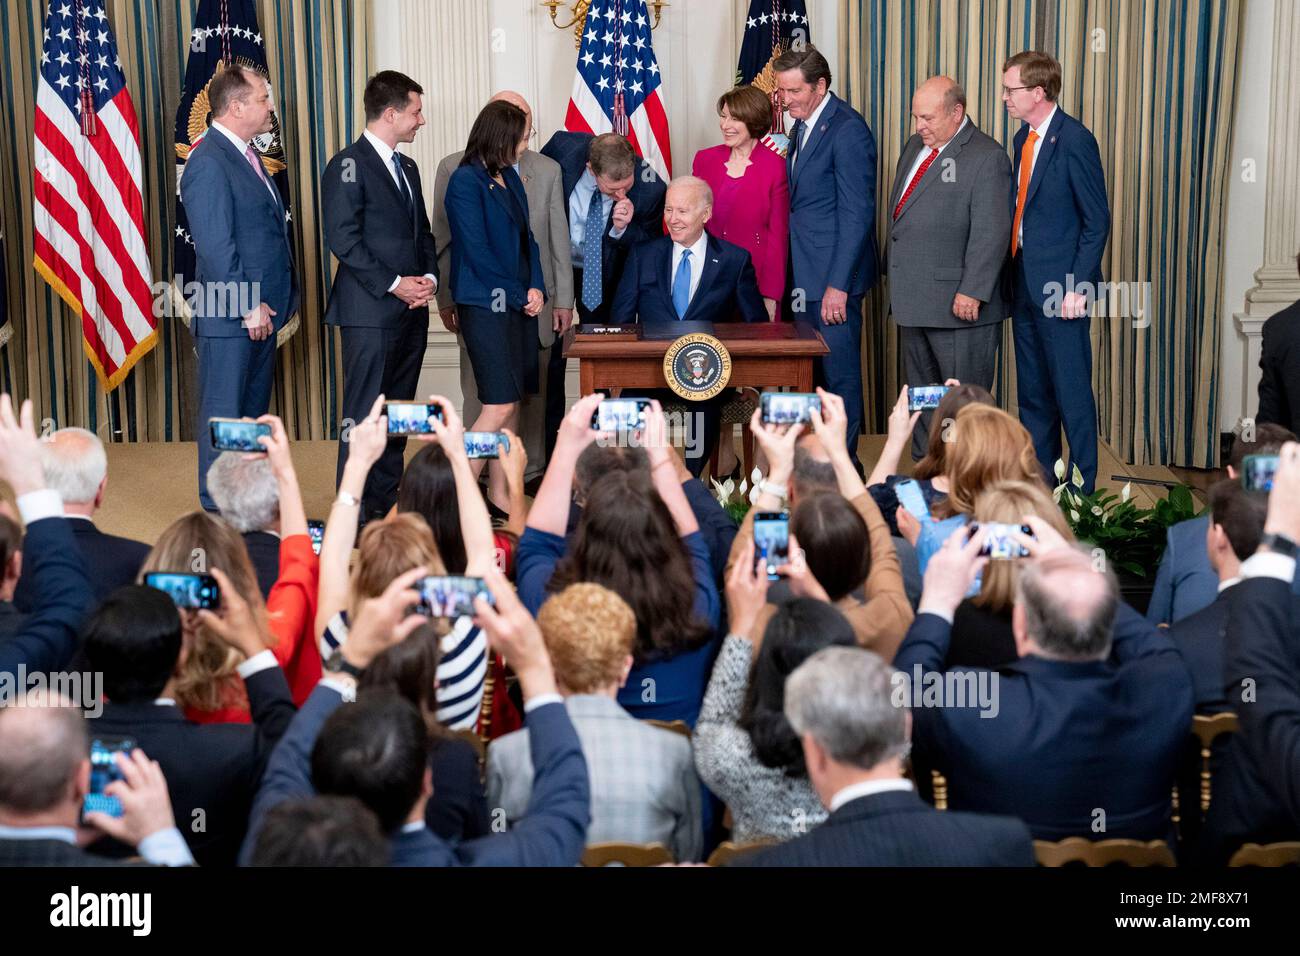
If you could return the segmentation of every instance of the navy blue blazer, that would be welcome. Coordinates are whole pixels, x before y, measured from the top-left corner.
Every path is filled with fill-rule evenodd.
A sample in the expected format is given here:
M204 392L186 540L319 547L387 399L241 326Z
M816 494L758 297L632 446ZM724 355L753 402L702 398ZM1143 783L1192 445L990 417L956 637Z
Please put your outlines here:
M674 244L670 237L664 236L638 244L631 249L611 308L613 322L661 323L681 321L725 322L740 318L747 322L766 322L768 318L749 252L734 244L705 233L707 246L699 284L684 316L679 317L672 301L672 256Z
M1174 624L1211 605L1218 594L1219 579L1209 562L1206 537L1211 517L1208 509L1202 515L1173 525L1167 531L1166 547L1157 571L1152 598L1147 613L1148 620L1155 624ZM1300 574L1293 584L1293 593L1300 597Z
M1192 681L1186 664L1170 638L1121 601L1109 660L1075 663L1028 656L995 671L970 667L949 671L970 689L983 676L996 690L996 715L982 716L981 706L912 706L913 738L918 755L948 778L950 808L1014 815L1027 823L1035 839L1058 840L1069 837L1163 839L1170 837L1171 791L1180 750L1190 730L1193 707ZM951 636L951 626L939 616L922 612L915 619L892 664L916 685L918 668L923 681L941 678ZM1105 809L1105 833L1093 831L1096 808Z
M31 576L33 610L13 636L0 643L0 675L14 675L19 665L25 665L27 673L59 671L72 658L77 648L79 631L86 616L95 606L91 586L80 550L76 546L68 518L50 516L33 522L26 527L23 546L24 564Z
M1110 228L1110 214L1103 169L1096 139L1086 127L1058 106L1039 150L1028 189L1022 220L1023 242L1020 249L1028 286L1040 307L1051 294L1045 287L1056 282L1064 293L1067 276L1073 276L1074 284L1102 282L1101 261ZM1013 225L1018 189L1021 151L1030 127L1023 123L1013 139L1011 184L1009 200Z
M187 720L179 706L158 706L152 701L105 704L102 715L89 721L90 733L131 736L148 756L159 763L166 779L176 824L200 866L233 866L248 823L249 809L267 759L295 715L295 708L284 673L278 666L259 671L245 681L253 723L200 725ZM117 843L121 855L132 855L134 851ZM200 819L196 811L202 811L202 827L194 826Z
M517 311L524 308L529 288L545 291L538 246L529 227L527 199L522 182L511 166L502 170L505 189L496 183L480 164L460 165L449 178L444 203L451 233L451 293L456 304L499 310L497 290L504 290L506 306ZM518 279L521 252L519 234L521 224L528 232L530 286L522 286Z
M74 517L66 519L77 548L83 559L89 578L93 598L92 607L97 605L118 588L135 583L138 573L150 551L149 545L126 538L107 534L101 531L89 520ZM20 612L28 613L34 609L34 586L32 574L25 568L15 591L14 603Z
M397 832L392 838L393 866L574 866L580 861L590 818L590 788L586 764L577 735L562 702L540 706L525 715L536 776L527 814L505 834L494 834L453 845L425 828L412 833ZM323 684L316 687L305 702L272 755L251 812L248 833L240 853L240 865L248 865L265 813L283 801L315 796L310 774L311 752L324 722L344 702L338 692Z
M1300 840L1300 728L1295 717L1300 711L1300 638L1295 598L1285 582L1272 578L1247 578L1233 588L1225 634L1224 663L1225 693L1239 719L1240 730L1228 738L1224 763L1214 780L1213 798L1206 822L1209 862L1223 863L1242 842L1263 843ZM1249 686L1253 691L1253 699L1243 701L1243 691Z
M396 153L413 195L416 216L412 217L392 174L364 134L332 157L321 179L321 206L326 242L339 262L324 320L329 325L394 329L414 317L406 303L387 291L398 276L430 274L439 277L436 248L424 200L418 166L412 158ZM427 309L415 310L421 319L427 317Z
M273 187L269 191L247 160L222 132L210 128L200 145L192 151L181 178L180 189L196 254L196 280L205 290L192 305L194 312L192 331L195 336L218 337L248 336L240 318L258 304L265 303L277 313L271 319L277 332L298 309L299 294L293 271L293 259L287 213ZM221 293L222 286L235 291L235 295ZM254 282L259 295L253 298Z
M861 295L876 284L879 269L875 232L875 209L877 152L873 134L861 115L829 91L826 105L805 145L800 150L792 170L787 156L790 196L791 287L804 289L807 302L820 302L828 285L852 295Z
M1168 633L1187 662L1193 681L1196 712L1200 714L1211 714L1232 709L1225 695L1224 674L1224 657L1225 637L1230 605L1238 588L1235 584L1217 596L1210 605L1180 620L1171 626Z
M637 158L633 184L627 195L634 208L633 218L619 239L610 238L609 231L612 225L612 206L604 230L602 246L602 273L604 298L606 302L613 294L628 251L635 244L662 235L666 185L643 159ZM542 155L554 160L560 165L566 216L571 195L578 181L585 173L588 152L593 136L587 133L559 131L550 138L541 151Z
M1025 824L1015 818L937 810L922 801L913 790L884 792L861 797L844 804L811 832L785 843L736 858L731 865L756 867L923 866L1033 867L1035 862L1031 836Z

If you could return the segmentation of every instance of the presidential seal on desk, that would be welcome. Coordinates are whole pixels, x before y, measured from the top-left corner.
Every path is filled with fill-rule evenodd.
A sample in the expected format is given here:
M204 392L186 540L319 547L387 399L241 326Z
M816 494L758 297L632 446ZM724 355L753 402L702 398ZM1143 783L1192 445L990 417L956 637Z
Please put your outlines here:
M676 395L689 401L704 401L715 397L728 385L732 369L731 357L723 342L711 335L700 332L678 337L665 352L663 369L666 382Z

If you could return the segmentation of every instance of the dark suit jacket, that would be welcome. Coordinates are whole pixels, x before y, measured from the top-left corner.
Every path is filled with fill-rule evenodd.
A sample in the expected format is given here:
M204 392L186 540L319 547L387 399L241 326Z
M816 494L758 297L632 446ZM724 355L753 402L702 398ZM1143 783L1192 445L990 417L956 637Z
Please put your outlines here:
M962 690L970 697L974 680L996 680L996 716L979 706L912 706L914 744L919 758L948 777L950 808L1015 815L1026 822L1036 839L1059 840L1068 837L1163 839L1170 835L1170 794L1180 749L1189 731L1193 708L1192 682L1186 664L1171 640L1121 601L1115 625L1111 657L1103 662L1068 662L1028 656L996 671L972 668L951 672L966 679ZM910 679L915 696L924 691L928 680L943 679L942 665L949 651L951 627L936 614L918 614L892 664ZM1105 834L1092 831L1096 807L1106 810Z
M913 866L1030 867L1035 865L1032 840L1025 824L1015 818L934 810L912 791L888 791L858 798L843 805L811 832L786 843L737 858L732 865L763 867Z
M426 804L426 824L432 832L443 839L455 842L487 835L491 832L484 785L475 748L465 741L457 738L445 738L435 743L429 756L435 797Z
M1300 425L1300 300L1266 319L1263 327L1260 366L1262 374L1258 389L1259 401L1257 421L1277 423L1294 432Z
M25 664L28 672L60 670L72 657L77 648L79 629L93 606L91 586L80 551L76 546L69 520L63 517L52 517L34 521L26 528L23 551L25 568L30 572L33 583L33 611L14 635L0 644L0 674L14 673L20 664Z
M875 234L875 194L877 154L874 136L861 115L829 91L826 106L791 169L787 156L790 194L790 229L792 277L786 281L804 290L808 302L820 302L828 285L852 295L861 295L875 284L878 274L878 257Z
M428 321L428 309L413 310L387 290L398 276L439 276L437 256L416 162L405 155L397 154L414 199L415 217L411 216L390 170L364 135L332 157L322 177L321 209L327 245L339 262L324 320L327 325L372 327L393 330L403 321Z
M221 132L210 128L200 144L192 151L181 176L180 190L196 252L196 281L206 289L194 308L193 335L219 337L248 336L240 318L261 301L277 312L271 319L277 332L298 309L299 293L293 272L292 249L286 211L236 147ZM222 286L241 291L237 296L218 293ZM258 298L249 300L256 282Z
M263 531L255 531L242 534L251 562L256 573L259 588L265 600L279 576L280 564L280 538L273 534Z
M539 249L529 224L527 195L517 173L510 166L502 170L504 189L493 180L480 164L459 166L449 179L444 203L451 235L451 292L455 303L489 309L499 309L498 292L504 289L506 306L522 311L530 288L545 291ZM519 282L521 248L520 227L528 229L528 286Z
M0 868L35 867L81 868L86 867L106 867L144 865L135 862L129 863L125 860L100 856L59 840L48 839L30 840L0 838Z
M92 521L72 516L67 522L88 573L93 600L92 607L96 606L117 588L135 583L141 567L150 551L149 545L126 538L107 534L99 530ZM34 588L31 575L25 572L19 580L13 601L20 611L29 612L33 609Z
M1229 738L1223 769L1214 779L1213 797L1206 824L1209 835L1209 857L1220 864L1243 842L1275 842L1300 840L1300 667L1300 635L1295 600L1285 582L1270 578L1251 578L1233 587L1225 635L1224 692L1239 717L1240 731ZM1253 700L1242 700L1247 686L1253 690Z
M1230 604L1238 587L1234 585L1218 595L1210 605L1175 623L1168 630L1169 635L1187 663L1193 682L1196 714L1210 714L1233 709L1228 703L1224 689L1224 644Z
M252 801L269 754L288 727L296 711L282 669L275 667L255 673L246 682L253 724L197 724L187 720L179 706L156 705L151 701L105 704L102 715L89 721L89 733L132 737L144 753L160 764L166 779L177 826L200 866L234 866L245 831ZM118 843L118 852L131 852Z
M738 318L748 322L766 322L768 318L749 253L738 246L705 233L706 249L699 285L689 303L685 316L679 317L672 301L672 263L674 243L670 237L663 236L635 245L630 251L612 305L611 317L614 322L666 323L680 321L727 322Z
M398 833L393 836L393 865L428 866L574 866L580 861L590 816L590 784L579 740L562 702L541 706L526 715L533 763L537 770L527 816L505 834L495 834L453 845L424 828L414 834ZM318 685L292 722L289 729L273 754L252 809L248 834L240 853L240 864L248 864L265 812L282 802L316 795L310 777L310 754L324 722L343 702L340 694L326 685Z
M602 245L603 302L610 302L617 288L629 249L640 242L663 235L663 220L666 185L646 162L638 157L634 180L627 197L634 206L633 217L623 234L617 240L609 236L612 220L613 206L605 226ZM561 167L563 178L563 191L566 216L570 198L578 181L585 172L589 147L593 136L585 133L561 131L555 133L541 150L542 154L556 161ZM581 289L574 288L575 297L581 299Z
M1028 286L1041 306L1049 296L1048 285L1055 282L1064 290L1068 275L1075 284L1102 282L1101 261L1110 228L1110 214L1103 170L1096 138L1088 129L1058 106L1042 142L1029 184L1022 219L1023 243L1021 250ZM1030 127L1023 123L1013 139L1009 205L1013 224L1017 199L1021 151Z

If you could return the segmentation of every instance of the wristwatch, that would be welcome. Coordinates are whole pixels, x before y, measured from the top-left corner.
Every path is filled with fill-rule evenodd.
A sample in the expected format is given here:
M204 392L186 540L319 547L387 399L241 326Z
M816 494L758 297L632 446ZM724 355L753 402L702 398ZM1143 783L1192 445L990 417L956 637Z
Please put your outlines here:
M1297 555L1297 542L1285 535L1273 533L1265 533L1260 540L1260 547L1266 547L1273 552L1294 559Z
M760 494L769 494L782 500L783 501L788 500L788 488L784 485L764 479L759 484Z
M324 670L333 673L345 673L359 680L365 670L352 664L343 657L341 648L336 648L323 665Z

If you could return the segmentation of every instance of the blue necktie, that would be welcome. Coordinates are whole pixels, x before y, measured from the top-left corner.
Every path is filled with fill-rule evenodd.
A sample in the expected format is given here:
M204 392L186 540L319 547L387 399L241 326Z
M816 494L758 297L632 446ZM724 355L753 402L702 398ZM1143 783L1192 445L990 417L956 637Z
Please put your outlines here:
M691 267L690 263L691 251L688 249L683 251L674 279L672 289L672 302L680 320L684 318L690 303Z
M394 152L391 156L391 162L396 174L396 179L399 190L407 206L408 214L413 216L414 212L414 205L413 198L403 174L397 152Z
M790 170L793 170L801 144L804 125L803 120L796 120L791 131L791 141L789 151L789 155Z
M582 246L583 254L583 267L582 300L589 310L596 310L601 305L603 298L602 284L603 272L603 238L605 218L603 211L603 196L598 189L594 189L590 198Z

